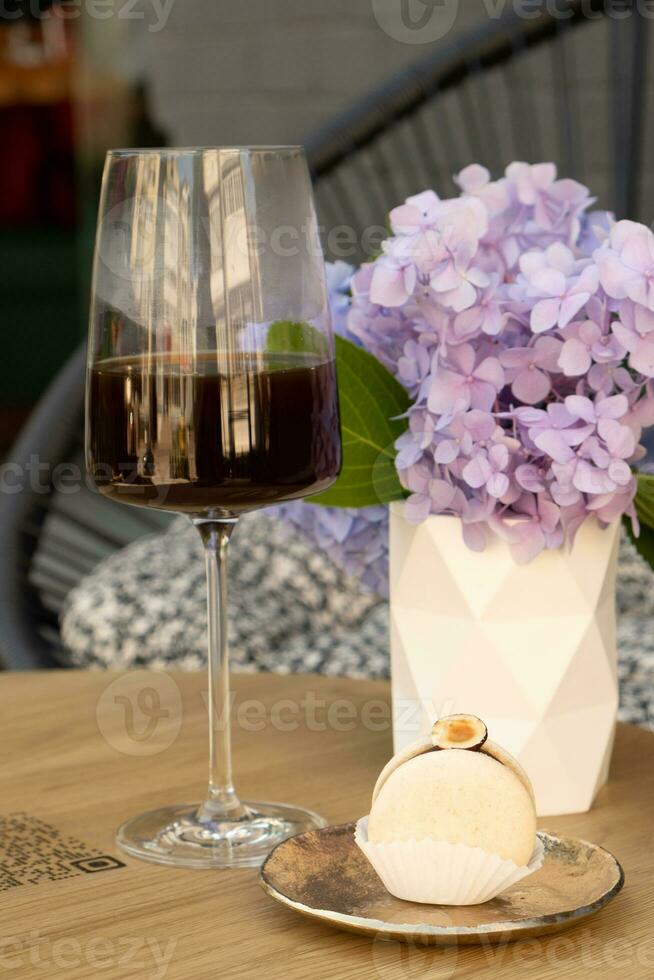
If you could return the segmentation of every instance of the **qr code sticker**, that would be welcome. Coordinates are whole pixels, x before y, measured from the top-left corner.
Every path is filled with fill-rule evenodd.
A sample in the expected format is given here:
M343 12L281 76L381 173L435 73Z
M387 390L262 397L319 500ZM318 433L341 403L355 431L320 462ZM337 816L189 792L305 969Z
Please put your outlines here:
M112 856L90 847L75 837L63 834L53 826L24 812L16 812L0 816L0 892L22 885L32 885L125 867L123 863Z

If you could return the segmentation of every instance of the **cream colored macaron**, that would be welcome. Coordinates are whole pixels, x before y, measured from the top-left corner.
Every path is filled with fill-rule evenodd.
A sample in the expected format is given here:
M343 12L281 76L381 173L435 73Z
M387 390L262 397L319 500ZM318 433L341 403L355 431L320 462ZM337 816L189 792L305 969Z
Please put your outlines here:
M486 740L486 729L482 722L469 716L457 716L437 722L431 741L419 743L395 757L383 771L375 789L368 825L368 838L373 844L431 838L480 848L522 866L528 863L534 848L536 832L536 816L532 789L526 774L508 753ZM455 748L446 731L461 732L462 719L472 720L483 737L467 739L471 747Z

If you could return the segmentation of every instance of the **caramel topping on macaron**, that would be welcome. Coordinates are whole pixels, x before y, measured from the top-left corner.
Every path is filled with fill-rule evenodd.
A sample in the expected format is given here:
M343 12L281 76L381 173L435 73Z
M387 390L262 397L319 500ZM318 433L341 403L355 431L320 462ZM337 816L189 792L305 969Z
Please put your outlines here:
M433 726L431 735L432 743L435 748L444 749L479 750L487 740L488 732L485 723L475 716L464 714L456 714L439 719Z

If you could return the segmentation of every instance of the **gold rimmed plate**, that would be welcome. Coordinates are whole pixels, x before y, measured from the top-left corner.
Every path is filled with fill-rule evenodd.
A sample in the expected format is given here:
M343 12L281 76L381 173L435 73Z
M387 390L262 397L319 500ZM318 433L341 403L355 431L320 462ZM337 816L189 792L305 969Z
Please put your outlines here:
M390 895L354 840L354 822L303 834L282 842L272 851L260 871L260 882L265 891L278 902L310 918L341 929L378 938L436 944L474 944L514 940L561 931L597 913L618 894L624 883L624 872L615 857L601 847L584 841L538 832L545 848L544 866L491 901L481 905L461 907L432 906L402 901Z

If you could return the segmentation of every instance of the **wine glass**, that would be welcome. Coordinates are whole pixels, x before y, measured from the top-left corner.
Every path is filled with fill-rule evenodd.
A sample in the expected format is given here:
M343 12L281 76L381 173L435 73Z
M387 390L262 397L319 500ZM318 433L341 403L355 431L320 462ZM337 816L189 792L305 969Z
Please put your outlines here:
M326 293L324 267L305 156L301 146L111 150L105 164L97 234L90 320L86 440L87 466L100 493L117 501L186 513L197 528L204 544L207 571L210 759L208 792L203 804L167 806L128 820L117 832L117 844L134 856L169 865L189 867L257 866L276 843L293 834L325 825L316 813L284 804L240 801L233 786L230 748L226 570L228 542L241 514L268 505L318 493L334 483L342 463L333 339Z

